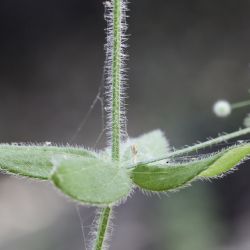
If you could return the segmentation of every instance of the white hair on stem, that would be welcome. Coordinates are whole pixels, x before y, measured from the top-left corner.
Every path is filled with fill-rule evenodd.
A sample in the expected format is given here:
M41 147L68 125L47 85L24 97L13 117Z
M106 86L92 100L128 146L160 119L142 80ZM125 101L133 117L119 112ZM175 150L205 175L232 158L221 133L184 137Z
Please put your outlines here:
M100 218L102 218L104 212L102 209L98 208L96 211L95 218L93 224L91 228L92 228L89 234L90 236L90 238L88 242L87 250L91 250L96 249L96 238L98 237L99 231L99 224ZM106 229L105 236L103 240L102 246L102 250L106 250L109 248L109 244L111 237L113 229L112 221L113 217L112 218L113 212L110 217L109 215L109 220Z
M126 134L126 118L125 99L126 69L125 64L127 57L125 52L127 39L126 35L127 25L126 20L127 4L127 0L111 0L104 2L105 11L104 16L107 23L106 34L106 43L104 47L106 54L104 69L105 85L105 108L107 120L106 123L106 128L108 140L108 145L110 145L112 150L112 161L120 161L120 144ZM107 246L110 224L110 218L112 215L112 207L104 207L101 211L101 213L98 217L96 230L94 230L95 241L94 241L92 246L93 250L102 250L108 247Z
M105 11L104 17L107 23L106 34L106 43L104 47L106 54L104 69L105 75L105 97L106 125L106 129L108 141L108 145L111 146L112 144L112 135L114 132L112 128L114 125L115 119L113 112L113 105L114 101L119 102L119 127L120 139L123 140L126 138L126 123L127 125L126 116L126 106L125 108L126 90L127 73L126 62L128 58L126 53L127 43L128 38L126 34L127 28L127 24L126 20L127 16L127 0L120 0L121 6L120 19L115 21L119 21L120 25L120 29L117 31L119 36L120 41L117 45L117 47L114 46L115 40L114 33L116 28L115 26L114 13L114 5L115 1L111 0L104 3ZM118 92L119 96L114 96L114 88L119 88L117 92ZM115 98L119 98L119 100L112 100Z

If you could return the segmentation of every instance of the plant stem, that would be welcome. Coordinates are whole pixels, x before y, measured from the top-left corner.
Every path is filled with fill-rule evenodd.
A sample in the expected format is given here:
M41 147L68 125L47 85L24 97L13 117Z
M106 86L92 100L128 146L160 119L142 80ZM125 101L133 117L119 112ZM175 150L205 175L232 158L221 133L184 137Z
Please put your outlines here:
M112 3L112 14L111 12L113 22L112 24L112 46L111 50L112 54L111 70L112 82L112 112L111 124L112 156L112 160L119 162L120 158L121 129L121 123L122 125L121 116L121 83L122 53L122 0L113 0ZM101 214L99 220L96 242L94 248L96 250L102 250L107 236L108 227L110 222L110 216L112 212L112 207L107 207L102 209Z
M246 128L235 132L217 137L217 138L212 139L205 142L196 144L196 145L181 149L170 153L165 156L160 158L154 159L148 161L142 162L137 163L136 165L143 164L147 164L163 160L177 156L196 151L200 149L208 147L222 142L225 141L248 134L250 133L250 128Z
M241 102L235 103L231 105L232 109L236 109L248 106L250 105L250 100L245 100L247 101L243 101Z
M120 152L121 130L121 74L121 44L122 40L121 35L122 32L121 27L121 0L114 0L113 3L113 40L112 63L112 160L119 161L120 157Z
M99 220L99 225L97 233L96 241L94 249L97 250L102 250L103 248L103 244L105 240L106 235L109 224L109 219L111 211L111 208L107 207L102 209L101 214Z

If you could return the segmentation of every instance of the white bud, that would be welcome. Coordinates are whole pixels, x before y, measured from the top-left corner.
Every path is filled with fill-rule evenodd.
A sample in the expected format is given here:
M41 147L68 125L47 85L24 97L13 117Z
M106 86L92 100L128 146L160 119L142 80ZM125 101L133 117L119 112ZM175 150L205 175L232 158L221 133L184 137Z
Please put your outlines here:
M216 116L221 117L226 117L230 115L232 110L231 106L229 102L225 100L220 100L216 102L213 107L213 112L214 112Z

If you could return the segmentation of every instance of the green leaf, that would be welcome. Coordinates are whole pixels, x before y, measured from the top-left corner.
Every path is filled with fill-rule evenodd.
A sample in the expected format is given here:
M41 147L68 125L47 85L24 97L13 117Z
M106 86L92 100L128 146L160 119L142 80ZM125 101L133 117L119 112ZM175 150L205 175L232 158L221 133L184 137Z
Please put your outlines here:
M165 191L173 189L180 187L184 185L193 179L203 171L219 157L214 155L212 158L202 160L190 163L182 164L162 165L158 166L152 165L139 165L134 168L131 173L131 177L134 183L138 186L144 189L152 191Z
M204 171L198 176L203 177L214 177L219 176L234 168L235 167L248 156L250 155L250 144L243 144L245 145L237 146L233 147L225 151L219 159L209 166L206 171Z
M78 157L80 158L59 159L51 178L54 184L65 194L76 200L86 204L97 205L109 205L127 197L132 189L132 185L129 176L124 168L119 167L117 163L93 158L86 158Z
M53 167L53 165L51 161L53 157L57 155L66 156L72 156L95 157L95 154L82 148L67 147L45 146L38 146L28 145L26 146L22 145L20 146L16 145L0 144L0 170L11 174L15 174L28 177L42 179L47 179Z
M122 152L122 161L123 161L129 164L130 163L134 163L134 161L138 161L137 162L150 160L156 158L164 157L169 151L169 145L167 140L164 135L164 133L160 130L155 130L140 136L137 138L130 138L126 143L122 144L121 148ZM135 154L131 151L133 145L136 149L137 153Z
M216 177L223 174L232 169L236 166L250 154L250 144L244 144L246 145L241 145L222 150L222 151L204 159L193 161L188 162L183 164L176 164L152 165L146 164L138 165L132 169L131 174L131 178L135 184L144 189L152 191L166 191L178 188L200 177Z

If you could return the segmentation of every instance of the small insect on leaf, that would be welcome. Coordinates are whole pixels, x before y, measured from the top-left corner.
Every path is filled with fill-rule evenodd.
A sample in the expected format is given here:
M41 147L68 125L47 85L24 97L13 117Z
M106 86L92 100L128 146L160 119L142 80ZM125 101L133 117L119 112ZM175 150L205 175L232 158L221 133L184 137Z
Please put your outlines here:
M136 145L134 144L132 145L131 146L131 150L133 162L135 164L137 161L137 156L138 150Z
M144 161L165 156L169 151L169 145L167 140L164 135L164 133L160 130L155 130L148 133L142 135L136 138L131 138L126 142L122 144L122 161L125 162L130 163L134 163L134 160L139 161Z
M117 163L109 161L105 161L100 159L78 157L80 158L59 159L58 163L51 177L52 182L65 194L76 200L85 204L98 205L109 205L126 198L129 194L132 188L132 184L128 174L124 168L118 167Z
M146 164L142 165L138 165L132 170L131 174L131 178L136 185L143 189L154 191L166 191L175 189L183 186L187 184L196 179L203 177L216 177L221 175L227 172L235 167L250 154L250 144L244 144L225 149L215 154L204 159L199 160L191 161L181 164L166 164L152 165Z

